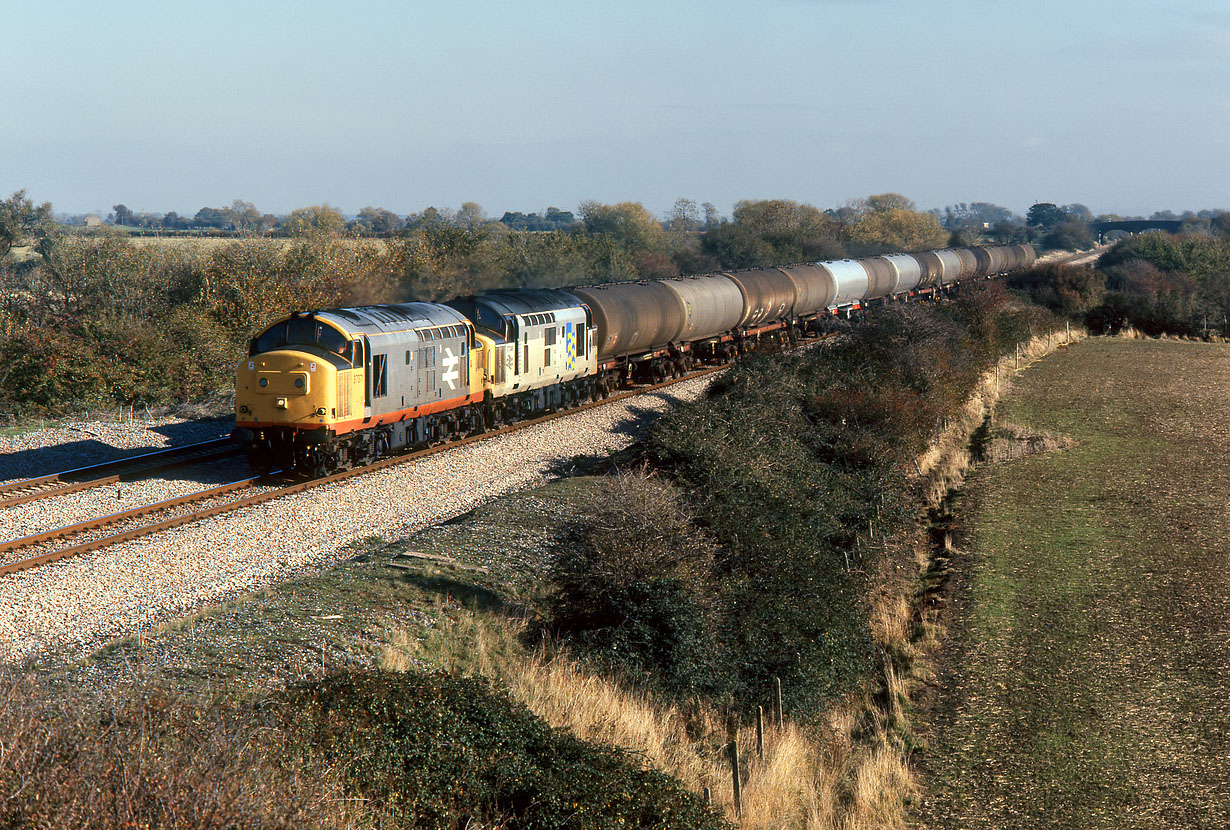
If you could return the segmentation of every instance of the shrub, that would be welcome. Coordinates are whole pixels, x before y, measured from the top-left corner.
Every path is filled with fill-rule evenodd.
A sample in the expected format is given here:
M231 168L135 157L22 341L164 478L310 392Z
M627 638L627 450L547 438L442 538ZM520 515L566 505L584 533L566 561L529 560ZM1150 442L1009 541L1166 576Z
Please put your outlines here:
M1224 239L1200 235L1175 236L1161 233L1148 233L1125 239L1101 257L1099 267L1106 275L1108 292L1105 303L1089 311L1088 323L1094 330L1114 332L1125 326L1131 326L1152 335L1164 334L1195 335L1206 331L1230 335L1226 320L1230 315L1230 242Z
M876 558L891 555L865 545L868 526L873 522L885 533L903 526L912 513L906 477L917 456L970 393L980 374L1004 348L1057 325L1055 316L1023 306L998 285L964 291L955 302L936 308L887 308L822 347L799 353L749 356L712 384L706 399L682 407L655 423L646 442L644 456L684 491L698 521L716 540L715 570L722 650L727 654L734 702L746 712L765 700L775 676L781 679L790 711L805 717L818 713L828 700L859 685L875 662L867 604L871 574L890 571Z
M681 501L681 494L665 481L646 474L626 473L599 480L579 515L556 531L548 573L553 590L545 625L587 656L622 672L649 678L655 685L683 698L698 694L714 696L727 692L729 683L721 674L722 656L717 636L718 618L712 542L695 527Z
M1107 281L1103 273L1091 267L1069 267L1057 265L1048 265L1026 271L1010 274L1005 281L1008 286L1023 293L1030 301L1061 315L1075 318L1098 306L1105 296Z

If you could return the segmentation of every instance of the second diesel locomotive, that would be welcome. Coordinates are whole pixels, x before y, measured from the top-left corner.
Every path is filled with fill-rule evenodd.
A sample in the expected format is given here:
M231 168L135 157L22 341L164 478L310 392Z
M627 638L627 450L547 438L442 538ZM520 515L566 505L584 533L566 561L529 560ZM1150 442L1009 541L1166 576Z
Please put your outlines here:
M850 313L870 303L944 289L958 281L995 276L1031 266L1036 258L1032 247L1022 245L945 250L553 290L497 291L444 303L409 303L296 313L269 326L250 342L249 355L236 371L236 437L256 470L292 469L318 476L412 446L429 445L602 396L633 379L657 380L685 371L696 361L725 361L767 339L781 343L813 330L834 314Z

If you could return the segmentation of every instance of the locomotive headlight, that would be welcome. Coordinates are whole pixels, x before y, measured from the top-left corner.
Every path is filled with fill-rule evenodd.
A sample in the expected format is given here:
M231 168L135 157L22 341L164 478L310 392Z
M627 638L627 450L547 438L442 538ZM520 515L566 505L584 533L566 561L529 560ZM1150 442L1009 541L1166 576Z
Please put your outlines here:
M316 409L316 414L319 416L323 416L326 414L326 410L324 407L320 407Z
M276 398L276 405L278 409L286 409L287 403L286 398L282 397Z
M239 407L239 411L246 414L250 412L248 405L244 404Z

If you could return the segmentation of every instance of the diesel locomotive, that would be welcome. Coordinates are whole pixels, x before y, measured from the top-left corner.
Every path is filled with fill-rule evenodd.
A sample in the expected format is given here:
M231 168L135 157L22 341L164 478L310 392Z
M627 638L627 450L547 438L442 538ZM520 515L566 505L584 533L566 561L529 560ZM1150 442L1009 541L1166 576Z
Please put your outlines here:
M426 446L601 397L635 380L657 381L685 372L696 362L723 362L766 341L783 343L816 330L835 315L848 315L872 303L936 292L963 280L987 278L1030 267L1036 259L1032 246L1021 245L954 249L551 290L506 290L437 303L410 303L298 312L271 325L250 341L249 356L237 367L235 439L244 446L255 470L292 469L308 475L322 475L411 447Z

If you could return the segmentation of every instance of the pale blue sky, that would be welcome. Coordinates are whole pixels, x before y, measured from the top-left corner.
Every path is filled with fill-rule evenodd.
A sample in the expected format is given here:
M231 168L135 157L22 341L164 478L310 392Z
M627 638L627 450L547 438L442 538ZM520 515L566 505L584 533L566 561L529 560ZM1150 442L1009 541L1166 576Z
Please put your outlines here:
M983 0L694 0L597 4L577 2L320 2L101 2L0 0L0 67L8 100L0 115L0 197L20 188L66 212L106 211L120 201L133 210L187 214L242 198L271 213L326 201L350 213L370 204L403 213L474 200L491 213L575 207L580 200L639 201L662 213L680 196L713 202L725 214L737 199L783 197L829 207L873 193L901 191L926 209L961 201L991 201L1023 213L1034 201L1083 202L1096 212L1147 213L1160 209L1230 208L1230 5L1206 0L1033 0L1008 4Z

